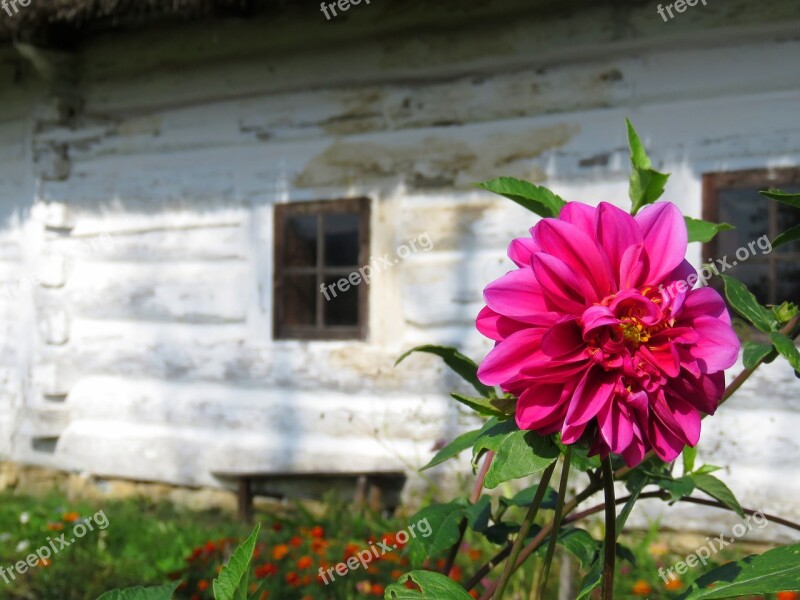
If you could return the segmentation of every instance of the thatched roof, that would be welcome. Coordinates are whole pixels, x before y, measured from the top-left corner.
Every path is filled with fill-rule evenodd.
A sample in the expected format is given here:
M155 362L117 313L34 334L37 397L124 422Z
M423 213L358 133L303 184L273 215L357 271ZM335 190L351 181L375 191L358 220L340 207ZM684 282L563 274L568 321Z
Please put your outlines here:
M197 19L216 15L247 14L254 12L258 7L282 5L284 0L70 0L34 0L25 8L16 0L18 12L10 16L5 10L0 10L0 42L6 42L12 39L30 39L51 37L53 31L57 31L59 37L97 28L110 28L140 23L155 19ZM9 6L13 0L8 0Z

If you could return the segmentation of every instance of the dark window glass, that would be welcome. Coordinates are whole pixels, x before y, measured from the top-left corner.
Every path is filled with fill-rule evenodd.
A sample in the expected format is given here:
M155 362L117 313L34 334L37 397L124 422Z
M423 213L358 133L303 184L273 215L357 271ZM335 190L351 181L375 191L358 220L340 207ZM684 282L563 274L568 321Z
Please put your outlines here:
M325 215L323 219L324 227L325 266L344 266L357 267L359 256L359 229L360 215L351 213Z
M317 261L318 216L314 215L293 215L285 219L285 249L284 260L286 266L315 266Z
M367 284L362 282L352 285L349 277L368 261L369 249L368 229L369 221L369 202L365 198L356 200L326 201L278 205L275 214L275 271L274 332L277 339L333 339L364 338L366 334ZM345 280L344 291L338 286L339 280Z
M760 190L778 188L790 193L800 192L800 170L789 169L773 171L749 171L704 175L704 218L717 222L726 222L735 226L736 230L723 232L703 247L705 260L726 258L731 268L727 273L744 282L762 304L776 304L786 300L800 302L800 243L790 243L771 250L770 243L778 234L800 223L800 210L763 197L759 194ZM723 286L718 277L712 282L719 290Z
M324 321L326 326L358 326L358 287L350 286L348 280L347 285L341 285L346 291L342 292L336 283L343 279L348 279L348 273L326 277L326 286L333 285L333 290L329 290L330 300L326 301L324 305Z

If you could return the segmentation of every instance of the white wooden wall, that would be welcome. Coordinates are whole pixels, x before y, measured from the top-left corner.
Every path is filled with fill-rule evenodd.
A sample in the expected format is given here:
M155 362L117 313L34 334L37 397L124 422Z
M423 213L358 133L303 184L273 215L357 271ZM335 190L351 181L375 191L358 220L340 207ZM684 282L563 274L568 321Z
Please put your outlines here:
M700 216L700 178L703 172L800 164L800 15L792 2L778 2L767 12L738 0L721 7L698 7L666 25L649 5L629 10L586 9L571 15L522 13L505 22L498 2L479 21L466 19L458 31L436 29L453 5L391 21L387 6L360 6L349 24L317 22L318 14L293 14L272 22L228 23L100 37L87 44L76 59L82 78L71 85L38 83L29 66L18 84L4 74L0 120L0 188L6 225L0 267L7 281L43 262L49 274L17 303L1 301L0 401L8 424L17 419L14 458L100 474L215 486L211 471L226 468L333 469L418 467L428 460L434 440L451 437L470 423L446 397L456 383L435 360L418 356L393 369L394 358L416 343L453 343L479 359L489 348L472 327L484 285L510 268L504 247L534 223L522 209L472 189L469 183L501 175L524 177L548 185L567 199L626 204L628 161L623 118L632 117L659 168L673 173L667 196L690 214ZM364 195L373 199L372 254L392 253L409 239L428 233L436 245L375 278L370 287L370 334L368 342L279 342L271 339L272 207L279 202ZM732 485L751 505L799 513L800 480L780 475L800 460L800 386L789 368L777 363L765 369L716 417L704 423L701 458L730 466ZM74 116L56 109L74 103ZM12 419L14 403L26 409ZM428 18L429 28L412 27Z

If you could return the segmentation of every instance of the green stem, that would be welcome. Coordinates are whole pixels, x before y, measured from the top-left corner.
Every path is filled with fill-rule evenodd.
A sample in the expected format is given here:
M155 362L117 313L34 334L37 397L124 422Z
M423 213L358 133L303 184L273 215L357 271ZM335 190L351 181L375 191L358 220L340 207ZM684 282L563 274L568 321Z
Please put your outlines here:
M605 524L606 530L605 534L603 578L602 600L613 600L613 585L615 568L616 546L616 515L614 481L614 475L610 455L602 462L603 472L603 482L605 501Z
M510 556L506 564L497 588L497 594L494 596L495 600L501 600L513 571L517 560L522 550L526 538L530 530L545 494L551 477L556 465L557 461L554 461L544 472L541 480L539 484L534 498L531 504L512 548Z
M549 543L547 549L538 586L537 600L544 598L544 593L555 551L561 523L569 475L571 456L571 446L567 446L563 464L558 494L558 498L553 520Z

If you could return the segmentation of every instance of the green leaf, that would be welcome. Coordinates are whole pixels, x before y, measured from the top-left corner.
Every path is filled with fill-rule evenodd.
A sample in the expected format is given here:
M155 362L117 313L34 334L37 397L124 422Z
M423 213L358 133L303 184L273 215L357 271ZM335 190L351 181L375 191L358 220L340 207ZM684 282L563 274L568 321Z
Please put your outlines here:
M749 341L744 343L743 348L743 361L745 368L750 369L755 367L758 363L764 359L773 351L773 346Z
M722 469L722 467L712 465L708 464L705 464L695 471L694 474L706 474L718 471Z
M155 587L138 587L121 590L110 591L101 595L97 600L171 600L175 591L181 583L176 582L167 585Z
M600 468L601 464L600 456L596 455L588 457L589 448L576 444L570 445L571 453L570 468L582 472ZM560 434L554 437L554 442L559 448L562 454L566 454L567 446L560 441Z
M456 400L474 410L479 414L486 416L499 416L503 417L515 414L516 399L504 398L478 398L465 396L457 393L451 393L451 396Z
M653 169L651 162L641 141L630 120L626 118L631 162L633 169L630 179L629 195L633 205L632 214L636 214L643 206L655 202L663 193L669 174L661 173Z
M684 218L687 226L688 234L688 242L699 242L706 243L712 240L720 231L732 230L736 227L727 223L714 223L685 216Z
M566 202L551 191L543 187L537 186L529 182L509 177L501 177L488 181L475 184L476 187L498 194L510 199L532 212L542 217L557 217Z
M697 448L686 445L684 448L682 456L683 462L683 469L685 475L693 471L696 460L697 454Z
M461 586L442 574L430 571L422 571L416 570L403 575L397 582L389 585L386 589L384 596L385 600L471 600L470 596ZM419 590L406 588L405 583L410 580L418 586Z
M540 484L536 484L522 490L511 498L501 497L500 503L511 506L527 507L531 505ZM548 486L541 503L541 508L551 510L555 509L557 501L557 492L552 488Z
M466 510L466 516L469 527L475 531L482 532L488 528L492 513L492 501L491 497L487 495L483 495L475 504L469 506Z
M581 600L589 596L600 584L602 579L603 561L597 558L592 565L591 569L586 574L581 583L581 588L575 600Z
M577 528L562 528L559 532L557 542L563 547L579 561L582 569L589 568L597 557L601 544L590 535L587 531ZM547 547L543 544L540 549L544 549Z
M471 359L464 355L454 348L434 345L424 345L413 348L402 355L396 360L395 367L399 364L412 353L417 352L422 352L434 354L442 358L449 367L477 390L480 395L487 397L495 397L495 391L493 387L487 386L480 382L477 376L478 365Z
M661 487L660 488L669 492L673 501L691 495L697 485L691 475L685 475L677 479L661 478L655 479L651 482Z
M559 455L559 450L549 437L543 437L531 431L520 431L513 418L493 423L489 421L475 444L473 451L473 463L484 450L491 450L495 452L495 456L487 472L485 483L486 488L493 489L505 481L524 477L542 471L555 461Z
M800 371L800 353L792 340L782 333L775 332L770 335L770 338L778 352L786 359L795 371Z
M800 193L787 193L780 190L773 189L766 191L759 191L760 194L768 198L787 204L796 208L800 208Z
M696 487L733 510L742 518L746 516L741 506L733 493L727 485L719 479L709 474L705 473L701 474L696 473L691 475Z
M235 551L227 563L222 569L218 577L213 583L213 589L215 600L247 600L248 584L250 567L257 538L260 528L260 523L254 529L250 536Z
M769 332L774 330L777 326L777 322L772 312L758 303L754 295L749 291L745 285L736 279L727 275L721 274L725 284L725 292L729 303L733 309L763 332Z
M482 431L479 429L464 433L438 451L428 464L421 468L420 471L423 471L438 465L456 456L468 448L471 448Z
M792 242L800 240L800 225L797 225L784 232L780 234L773 240L772 245L773 249L784 245Z
M697 579L677 600L715 600L740 597L755 594L759 595L789 591L800 591L800 544L780 547L770 550L761 555L751 555L737 562L728 563L709 572Z
M460 539L460 521L466 514L467 504L462 498L446 504L433 504L423 508L412 518L410 522L427 522L432 533L426 537L419 536L412 538L409 542L409 556L414 568L418 568L427 559L453 546Z

